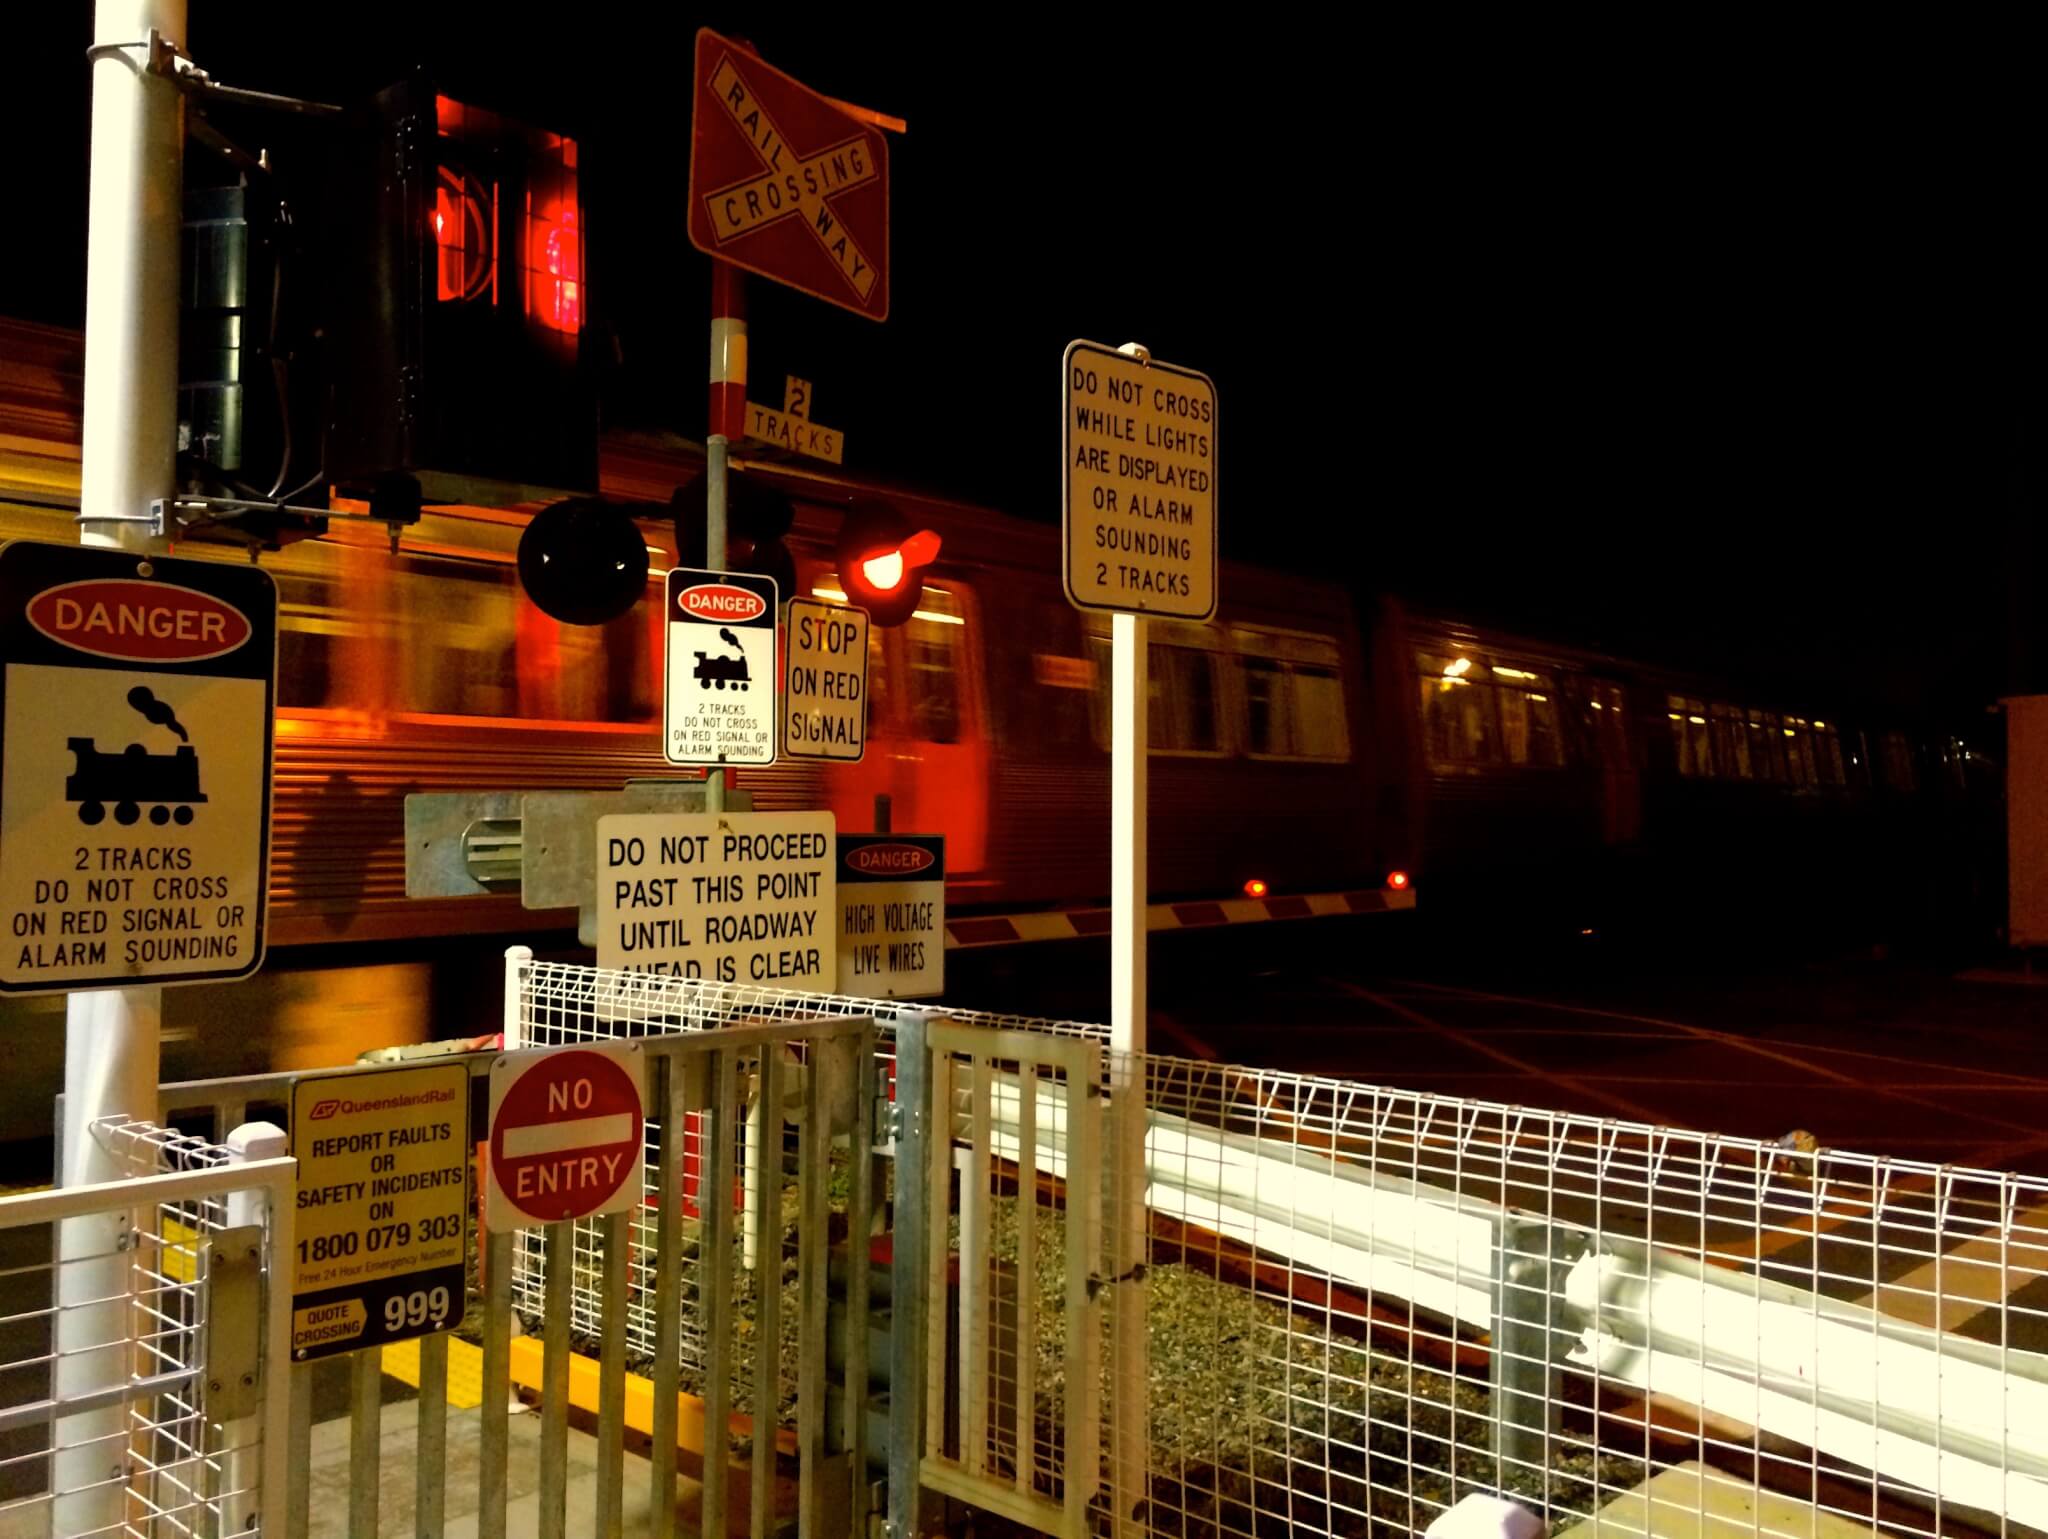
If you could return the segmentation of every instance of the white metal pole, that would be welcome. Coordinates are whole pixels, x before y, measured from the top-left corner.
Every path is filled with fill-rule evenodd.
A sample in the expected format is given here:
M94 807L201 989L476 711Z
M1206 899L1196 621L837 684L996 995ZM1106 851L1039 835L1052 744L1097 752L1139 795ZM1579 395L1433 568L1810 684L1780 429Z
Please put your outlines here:
M149 34L186 43L186 0L98 0L93 42L108 49L91 64L91 112L81 506L81 541L157 555L168 549L137 524L94 521L145 514L150 501L174 493L183 114L175 84L147 72ZM74 1186L118 1179L125 1169L90 1136L90 1124L107 1116L157 1117L162 993L160 987L73 992L68 999L61 1183ZM130 1368L128 1214L66 1221L60 1229L56 1393L66 1398L126 1382ZM125 1506L124 1406L60 1419L53 1476L60 1498L55 1515L60 1532L86 1531L121 1520Z
M1147 1039L1148 813L1148 620L1142 616L1119 613L1112 616L1111 852L1111 1136L1108 1205L1113 1292L1114 1401L1111 1482L1116 1535L1136 1533L1134 1513L1145 1489L1149 1371L1143 1269L1148 1253L1144 1143L1146 1119L1144 1053Z
M1120 613L1112 615L1111 852L1111 1046L1114 1053L1144 1052L1146 1044L1147 986L1148 657L1147 620L1142 616Z
M224 1536L269 1531L281 1527L288 1477L289 1389L294 1370L290 1354L291 1214L289 1203L273 1207L267 1185L234 1191L226 1201L227 1226L263 1225L268 1230L264 1285L265 1338L261 1369L264 1380L261 1412L222 1425L221 1531ZM231 1166L289 1155L286 1131L269 1122L241 1123L225 1139Z
M707 440L706 567L714 571L722 571L726 565L728 550L728 438L722 433L711 433ZM712 813L724 812L727 772L723 767L707 770L705 810Z

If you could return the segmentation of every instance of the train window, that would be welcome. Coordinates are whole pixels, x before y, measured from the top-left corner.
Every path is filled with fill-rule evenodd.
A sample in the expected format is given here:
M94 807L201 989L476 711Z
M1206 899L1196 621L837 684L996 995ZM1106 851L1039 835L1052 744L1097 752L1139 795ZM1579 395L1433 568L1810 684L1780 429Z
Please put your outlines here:
M1713 703L1708 710L1715 761L1725 776L1747 780L1756 778L1756 766L1747 714L1742 708Z
M1816 764L1821 783L1839 788L1846 783L1844 760L1838 728L1822 721L1814 721L1813 739Z
M1818 777L1812 749L1812 742L1807 722L1802 718L1784 717L1781 731L1784 741L1791 782L1796 786L1807 787L1817 784Z
M1425 651L1417 653L1420 703L1426 744L1433 765L1442 768L1498 763L1500 756L1492 686L1486 680L1486 670L1466 652L1441 654Z
M1667 697L1667 714L1671 724L1677 765L1681 775L1692 777L1712 777L1715 771L1708 717L1703 701L1673 694Z
M659 603L601 627L564 627L537 611L519 592L511 562L518 526L430 513L395 558L380 545L340 538L299 542L265 564L278 580L280 595L281 706L575 722L627 723L652 721L657 713L658 653L651 641L650 615L659 615Z
M1239 628L1233 632L1245 713L1245 751L1252 756L1332 760L1346 760L1350 752L1338 647L1327 638Z
M1911 792L1917 789L1917 775L1912 747L1905 734L1896 730L1883 734L1880 759L1883 782L1889 789L1902 792Z
M1566 747L1568 759L1616 770L1625 769L1629 763L1624 695L1619 685L1575 674L1567 674L1563 681L1572 731L1567 735Z
M1498 662L1490 670L1496 683L1496 701L1500 719L1502 745L1506 761L1515 765L1563 766L1564 754L1555 681L1550 675Z
M1212 652L1182 646L1153 644L1148 648L1148 741L1154 751L1205 753L1222 751L1216 660Z
M936 744L958 742L961 729L960 678L965 665L964 608L955 593L927 583L917 612L904 629L913 736Z
M1148 643L1148 748L1155 753L1215 754L1230 751L1219 659L1215 652L1214 633L1205 627L1153 621L1152 630L1169 638ZM1092 632L1086 638L1086 659L1034 661L1034 674L1041 687L1070 679L1087 679L1094 740L1100 748L1110 747L1112 691L1112 647L1109 635Z

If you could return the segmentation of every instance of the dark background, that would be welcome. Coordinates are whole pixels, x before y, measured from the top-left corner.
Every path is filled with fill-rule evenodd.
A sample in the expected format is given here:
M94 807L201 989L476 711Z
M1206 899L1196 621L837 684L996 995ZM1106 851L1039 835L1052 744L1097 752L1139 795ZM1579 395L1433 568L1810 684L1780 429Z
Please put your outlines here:
M2048 686L2034 595L2041 486L2040 112L1994 73L2017 39L1854 35L1498 32L1466 20L1435 36L1331 32L1323 21L1115 20L1047 8L1014 22L917 25L871 10L828 24L793 8L355 6L321 11L326 32L274 5L194 0L191 51L220 81L347 102L431 61L453 92L582 140L594 321L617 341L603 394L607 421L703 435L708 264L684 238L691 34L700 22L752 40L768 60L822 90L909 120L893 144L892 317L881 327L762 282L751 283L754 397L778 404L785 370L816 383L815 417L848 433L847 467L1050 521L1057 517L1054 377L1067 340L1137 341L1218 381L1225 554L1314 572L1349 572L1356 587L1633 655L1969 722L2002 692ZM33 238L7 241L14 312L69 326L82 323L89 26L85 5L59 11L14 59L38 142L14 158L16 211L33 210Z

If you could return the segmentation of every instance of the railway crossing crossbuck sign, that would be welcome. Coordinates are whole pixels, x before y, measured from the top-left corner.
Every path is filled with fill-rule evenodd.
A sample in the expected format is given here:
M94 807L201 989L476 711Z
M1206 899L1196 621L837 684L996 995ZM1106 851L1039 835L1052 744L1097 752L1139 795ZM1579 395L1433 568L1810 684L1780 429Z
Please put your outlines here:
M493 1063L490 1081L489 1179L484 1222L493 1230L531 1227L629 1209L640 1203L644 1123L644 1058L637 1042L617 1042L567 1048L541 1048L503 1054Z
M710 255L878 321L888 314L888 159L883 134L739 45L706 29L696 37L693 125L687 225L692 244Z
M0 953L0 991L20 993L244 977L261 964L269 837L277 598L270 576L256 567L166 558L110 549L15 541L0 548Z
M778 592L774 580L765 576L674 568L665 577L665 698L664 751L669 763L707 766L773 763L776 757L776 648Z

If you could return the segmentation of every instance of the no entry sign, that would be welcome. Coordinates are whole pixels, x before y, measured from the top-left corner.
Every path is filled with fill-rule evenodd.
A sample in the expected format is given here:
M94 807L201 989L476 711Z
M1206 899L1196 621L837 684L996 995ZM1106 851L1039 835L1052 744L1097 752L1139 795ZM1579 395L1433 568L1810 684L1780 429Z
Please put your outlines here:
M499 1231L576 1219L631 1208L640 1200L644 1126L643 1054L635 1042L538 1049L503 1054L494 1062L491 1073L489 1171L486 1226Z

